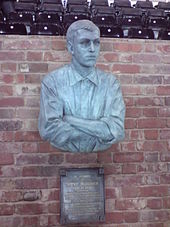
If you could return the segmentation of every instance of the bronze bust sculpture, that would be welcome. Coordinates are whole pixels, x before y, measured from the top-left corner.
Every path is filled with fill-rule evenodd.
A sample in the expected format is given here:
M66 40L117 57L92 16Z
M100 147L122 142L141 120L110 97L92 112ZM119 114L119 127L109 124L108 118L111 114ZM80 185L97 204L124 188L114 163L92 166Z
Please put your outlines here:
M73 23L68 29L66 37L67 39L67 47L72 56L72 60L70 64L64 66L50 73L44 78L42 82L40 104L40 108L39 121L38 125L40 134L43 139L47 140L54 146L60 149L72 152L94 152L104 150L108 148L114 143L121 141L124 137L124 123L125 107L119 83L117 79L111 74L103 71L95 67L96 62L100 49L100 32L98 27L90 21L86 20L80 20Z

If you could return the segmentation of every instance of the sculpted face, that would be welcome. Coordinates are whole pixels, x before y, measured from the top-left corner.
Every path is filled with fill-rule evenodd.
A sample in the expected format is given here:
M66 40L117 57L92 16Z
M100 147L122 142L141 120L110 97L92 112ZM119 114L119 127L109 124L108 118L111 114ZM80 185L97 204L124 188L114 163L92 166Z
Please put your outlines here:
M71 48L71 52L73 60L78 62L81 66L88 67L92 67L95 65L97 58L99 54L100 48L100 36L98 31L97 30L91 31L83 29L79 29L74 36L73 43Z

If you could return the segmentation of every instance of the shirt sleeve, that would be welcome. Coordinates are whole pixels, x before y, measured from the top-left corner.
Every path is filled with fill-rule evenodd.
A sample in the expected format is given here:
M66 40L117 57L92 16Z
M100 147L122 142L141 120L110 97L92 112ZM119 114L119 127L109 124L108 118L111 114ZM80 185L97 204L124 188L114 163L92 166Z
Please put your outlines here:
M106 108L104 116L100 119L101 121L105 122L110 131L111 136L112 134L112 139L108 141L109 140L100 140L100 143L109 144L113 144L118 142L124 139L125 134L124 131L124 126L125 110L125 106L121 90L118 80L116 80L112 86L112 87L109 88L108 93L108 101L106 105ZM111 100L109 100L109 97L111 97Z
M59 97L52 78L48 79L47 81L47 79L43 81L41 87L40 106L40 110L38 122L38 126L40 135L44 140L48 140L53 146L66 150L70 150L67 146L67 142L72 134L73 134L75 130L67 122L63 121L63 103L61 99Z

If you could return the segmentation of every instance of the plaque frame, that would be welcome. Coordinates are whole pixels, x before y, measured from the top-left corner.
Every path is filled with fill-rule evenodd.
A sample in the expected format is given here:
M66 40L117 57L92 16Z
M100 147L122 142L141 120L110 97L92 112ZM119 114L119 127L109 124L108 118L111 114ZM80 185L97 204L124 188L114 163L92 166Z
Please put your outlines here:
M104 173L104 168L70 168L68 169L60 169L60 224L69 224L99 222L105 222L105 196ZM93 202L91 202L89 198L92 198ZM91 205L87 206L89 201ZM85 178L88 181L84 181ZM79 201L84 201L84 203ZM84 210L88 210L87 212Z

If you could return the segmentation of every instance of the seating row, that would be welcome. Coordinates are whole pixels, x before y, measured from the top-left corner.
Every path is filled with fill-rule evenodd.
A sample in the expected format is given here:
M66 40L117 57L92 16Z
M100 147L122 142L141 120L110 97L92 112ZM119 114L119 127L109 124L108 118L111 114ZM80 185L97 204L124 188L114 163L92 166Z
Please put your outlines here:
M65 35L65 33L60 25L54 24L42 24L36 23L31 26L26 26L25 24L19 23L0 23L0 34L7 35L17 35L15 34L24 35L39 35L58 36ZM124 31L121 27L107 26L100 26L101 35L102 37L121 38L126 38L147 39L157 39L170 40L170 31L165 29L161 29L156 35L152 29L144 28L130 28L124 32Z

